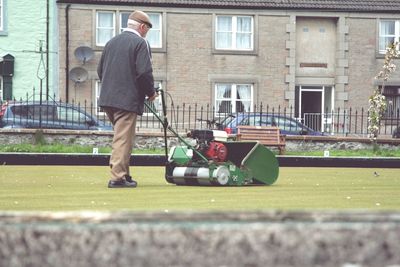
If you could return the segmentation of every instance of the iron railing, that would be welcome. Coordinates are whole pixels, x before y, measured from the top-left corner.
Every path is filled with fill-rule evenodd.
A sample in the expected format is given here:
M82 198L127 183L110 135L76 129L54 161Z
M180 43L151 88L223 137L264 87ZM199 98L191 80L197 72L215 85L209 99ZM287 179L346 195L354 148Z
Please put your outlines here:
M168 103L167 110L167 117L170 125L178 132L186 132L192 129L203 129L218 128L223 129L226 117L237 116L248 113L252 116L260 116L281 117L290 118L307 126L316 131L332 135L368 137L368 110L350 108L345 110L341 109L337 109L320 113L305 113L300 116L296 113L294 107L275 107L261 104L257 106L253 106L251 112L241 112L232 114L227 112L218 112L216 108L210 105L186 104L176 105ZM54 103L60 106L66 103L60 100L56 101L52 98L46 101L37 97L28 97L27 95L26 99L13 100L0 102L3 108L0 112L1 120L8 119L8 123L13 122L17 125L22 121L28 119L15 116L14 118L4 117L8 113L3 114L6 102L10 106L16 102L29 104L33 102L46 103L48 109L48 103ZM74 106L86 114L95 118L104 124L110 126L110 123L105 113L96 106L94 102L88 101L78 102L72 101L67 104ZM163 126L161 122L156 118L152 112L145 108L145 112L142 116L138 117L137 128L139 132L157 131L162 132ZM380 135L391 136L400 128L400 109L384 117L380 130ZM40 117L40 125L47 125L49 116L44 115ZM152 105L156 112L162 112L161 106L153 102ZM293 126L287 125L278 125L282 128ZM66 117L72 118L74 116L66 114ZM52 120L55 120L53 115Z

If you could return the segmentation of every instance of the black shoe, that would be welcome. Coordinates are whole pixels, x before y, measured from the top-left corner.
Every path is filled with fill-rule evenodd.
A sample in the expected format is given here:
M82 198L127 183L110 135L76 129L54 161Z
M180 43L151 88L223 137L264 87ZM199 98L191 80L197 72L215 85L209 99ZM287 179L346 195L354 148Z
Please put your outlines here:
M137 182L131 179L131 181L127 181L127 180L123 178L124 179L121 179L116 181L114 180L110 180L108 184L108 188L133 188L137 187Z
M133 176L126 175L123 177L127 180L125 181L132 183L132 182L136 183L137 182L133 180L132 177Z

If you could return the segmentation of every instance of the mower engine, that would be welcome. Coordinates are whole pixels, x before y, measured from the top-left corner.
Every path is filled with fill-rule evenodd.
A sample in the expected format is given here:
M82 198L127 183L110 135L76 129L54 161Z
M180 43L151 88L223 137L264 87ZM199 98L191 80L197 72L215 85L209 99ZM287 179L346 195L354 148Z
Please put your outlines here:
M188 137L190 137L196 140L196 144L194 147L205 157L210 160L217 162L222 162L226 161L227 156L228 152L226 146L219 141L227 141L227 137L226 132L222 131L202 130L193 130L188 133ZM196 154L192 156L194 156L194 160L200 160L199 156ZM217 133L221 131L223 133ZM223 135L225 132L225 138ZM217 137L213 136L216 135Z
M278 163L273 153L257 142L239 142L227 141L228 137L226 131L208 130L191 130L187 136L191 138L196 142L192 147L184 146L180 146L172 147L168 156L168 162L166 166L166 181L179 185L235 185L258 184L272 184L276 179L278 175ZM262 160L269 159L269 163Z

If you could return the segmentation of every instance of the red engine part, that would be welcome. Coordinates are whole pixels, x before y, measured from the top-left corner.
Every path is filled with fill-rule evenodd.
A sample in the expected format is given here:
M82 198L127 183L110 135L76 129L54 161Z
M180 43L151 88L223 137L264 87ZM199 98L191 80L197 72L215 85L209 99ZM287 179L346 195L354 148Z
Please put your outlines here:
M205 156L209 159L210 159L214 160L218 162L222 162L226 161L228 151L225 145L221 143L217 142L210 142L209 145L209 147L205 153Z

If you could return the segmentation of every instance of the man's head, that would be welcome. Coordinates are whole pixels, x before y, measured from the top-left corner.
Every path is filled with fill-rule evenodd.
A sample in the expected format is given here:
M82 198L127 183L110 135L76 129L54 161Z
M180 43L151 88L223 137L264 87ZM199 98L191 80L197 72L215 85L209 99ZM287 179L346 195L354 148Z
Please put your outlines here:
M145 37L149 29L152 28L152 24L148 15L142 11L136 10L129 15L127 26L136 30L140 33L142 37Z

